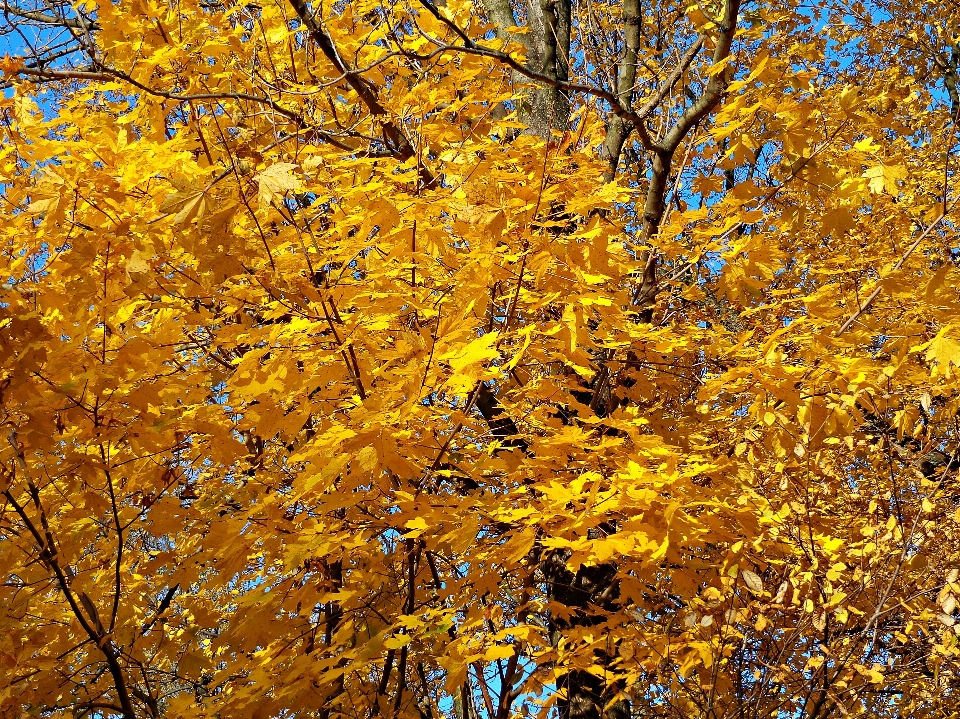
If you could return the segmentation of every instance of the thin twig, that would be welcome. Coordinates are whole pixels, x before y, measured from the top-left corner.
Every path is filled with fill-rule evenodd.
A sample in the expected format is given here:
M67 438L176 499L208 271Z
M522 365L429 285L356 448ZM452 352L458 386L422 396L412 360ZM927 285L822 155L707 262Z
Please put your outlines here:
M947 216L960 199L960 194L945 209L943 213L926 228L909 247L891 270L891 275L900 270L913 252L921 243ZM838 330L834 336L838 337L848 330L859 317L870 308L872 304L882 292L883 288L882 280L889 279L889 275L879 281L877 286L862 305Z

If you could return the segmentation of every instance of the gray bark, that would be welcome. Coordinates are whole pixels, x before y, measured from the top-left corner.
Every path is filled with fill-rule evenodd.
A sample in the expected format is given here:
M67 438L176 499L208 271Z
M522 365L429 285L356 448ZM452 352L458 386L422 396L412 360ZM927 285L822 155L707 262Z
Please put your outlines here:
M637 62L642 18L640 14L639 0L624 0L622 15L624 27L624 53L617 72L617 99L626 110L632 107L636 82ZM610 119L602 152L609 165L604 177L609 182L615 177L624 144L633 129L630 123L614 113Z
M569 79L570 50L572 15L572 0L526 0L525 7L529 32L525 34L507 33L506 28L519 25L510 0L482 0L488 16L498 27L498 37L522 44L527 50L526 68L551 79L563 82ZM550 139L553 131L563 132L567 129L570 115L570 98L564 91L550 86L540 85L523 92L518 113L519 121L528 126L527 133ZM518 72L512 72L515 84L538 85Z

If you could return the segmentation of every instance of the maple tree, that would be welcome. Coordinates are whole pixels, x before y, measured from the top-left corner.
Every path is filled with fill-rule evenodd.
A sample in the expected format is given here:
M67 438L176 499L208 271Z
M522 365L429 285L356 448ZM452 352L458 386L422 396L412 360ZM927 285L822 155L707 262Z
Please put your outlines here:
M0 418L0 716L241 717L597 718L712 717L954 716L960 684L960 322L957 164L960 54L960 9L955 2L846 2L447 0L234 3L229 0L5 0L0 198Z

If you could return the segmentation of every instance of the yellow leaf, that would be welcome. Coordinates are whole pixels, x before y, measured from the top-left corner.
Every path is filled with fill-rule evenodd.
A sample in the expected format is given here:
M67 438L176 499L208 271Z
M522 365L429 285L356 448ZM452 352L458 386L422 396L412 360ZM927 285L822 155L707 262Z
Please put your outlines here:
M126 266L127 273L141 273L148 272L151 268L149 261L149 256L137 250L135 250L127 261Z
M497 645L487 648L482 657L484 661L495 661L499 659L507 659L513 656L515 650L513 646L509 645Z
M868 169L863 176L869 179L869 187L872 192L879 194L885 191L889 194L895 196L900 192L896 181L905 179L908 175L906 168L899 165L891 166L881 165Z
M300 179L294 172L298 165L288 163L276 163L255 176L259 190L259 199L262 206L269 205L275 197L283 197L288 192L297 191L301 185Z
M408 634L398 634L388 638L383 643L383 647L387 649L398 649L410 643L412 639Z
M426 531L429 526L426 520L422 517L417 517L407 521L404 526L411 530L403 535L409 539L418 537Z
M447 353L444 358L448 360L450 367L454 372L447 384L449 391L454 394L462 394L473 389L480 374L482 365L498 356L499 352L494 346L498 336L498 332L491 332L478 337L466 345L459 348L452 353Z
M860 93L859 88L852 86L848 86L841 94L839 102L842 109L847 112L852 111L856 105Z
M948 325L940 330L940 331L927 347L926 355L926 359L931 362L935 362L940 366L940 370L939 374L945 374L948 370L950 365L960 365L960 342L950 338L946 335L952 328Z
M160 206L159 211L165 216L173 214L175 225L184 225L195 217L202 216L202 208L204 197L204 189L186 180L176 178L170 181L179 191L168 195Z
M59 205L60 199L59 197L55 197L51 198L44 198L36 200L30 203L27 208L27 212L34 214L42 214L50 212L51 210L55 211Z

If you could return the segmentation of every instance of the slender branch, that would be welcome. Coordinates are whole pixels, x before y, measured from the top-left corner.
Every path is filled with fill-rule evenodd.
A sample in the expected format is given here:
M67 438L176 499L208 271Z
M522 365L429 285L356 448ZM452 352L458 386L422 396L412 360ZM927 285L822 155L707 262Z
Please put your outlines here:
M914 251L931 232L946 218L948 213L955 207L960 199L960 193L944 210L942 214L926 228L908 248L891 270L891 274L900 270ZM838 337L848 330L871 306L883 290L882 280L856 312L841 325L834 336Z
M169 588L161 600L156 612L151 620L144 624L141 628L141 635L147 634L161 617L170 605L172 600L180 585L179 583Z
M660 148L671 153L677 148L691 128L695 125L718 104L726 90L731 73L727 67L712 74L702 94L684 113L659 144ZM727 0L724 5L724 15L719 25L720 31L712 58L714 67L727 61L730 56L733 39L735 35L741 2L737 0Z
M348 85L355 91L371 114L381 117L389 115L386 109L380 102L373 86L358 72L349 66L340 56L332 39L320 25L303 0L290 0L291 5L303 24L309 32L311 38L324 55L343 76ZM394 147L394 153L400 160L407 160L414 156L414 149L409 140L399 127L392 120L385 120L382 125L384 136Z
M41 12L22 9L4 2L4 12L9 13L18 17L47 25L85 30L97 30L100 28L96 24L81 18L62 18L45 14Z
M46 517L41 505L38 509L45 532L41 532L27 514L24 508L16 500L11 491L6 489L4 495L21 519L39 546L41 558L54 573L61 592L66 599L74 615L87 635L95 642L106 660L125 719L135 719L135 713L130 695L127 689L121 665L118 660L118 655L100 626L91 625L91 621L99 623L95 616L88 619L70 587L70 583L58 560L52 533L46 526ZM27 484L36 505L39 501L39 492L27 472L27 465L16 439L15 431L11 429L7 438L13 448L21 469L27 477Z
M121 590L121 571L124 547L123 530L120 520L112 477L110 470L105 470L112 514L117 534L117 553L115 561L115 588L108 633L112 633L115 627L119 609ZM100 449L103 460L106 466L107 460L102 444Z

